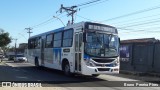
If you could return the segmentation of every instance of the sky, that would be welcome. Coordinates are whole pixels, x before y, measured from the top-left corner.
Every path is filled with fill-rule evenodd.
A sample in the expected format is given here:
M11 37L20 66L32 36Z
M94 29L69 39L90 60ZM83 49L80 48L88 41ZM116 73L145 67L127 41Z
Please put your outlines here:
M98 2L78 7L77 9L77 13L75 15L75 23L77 23L83 21L94 21L113 26L117 28L119 33L119 37L123 40L129 39L148 38L153 38L160 39L160 0L100 0ZM64 7L69 7L75 5L79 5L85 3L89 1L95 1L93 0L0 0L0 28L4 30L9 33L12 38L17 39L17 44L22 43L27 43L28 35L26 28L31 27L32 29L33 27L31 36L35 35L58 28L63 27L63 24L57 19L52 16L56 16L62 20L65 25L69 19L71 21L71 17L67 17L66 12L61 13L56 13L60 8L60 7L62 3ZM13 39L10 45L14 46L15 41Z

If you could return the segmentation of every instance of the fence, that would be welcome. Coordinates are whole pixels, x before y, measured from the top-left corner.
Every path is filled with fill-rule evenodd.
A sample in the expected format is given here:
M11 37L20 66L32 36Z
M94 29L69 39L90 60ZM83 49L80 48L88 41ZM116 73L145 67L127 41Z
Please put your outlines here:
M144 43L122 43L120 49L120 64L121 62L120 68L121 70L130 71L141 72L148 73L152 72L156 73L160 73L160 42L144 42L146 43L142 42Z

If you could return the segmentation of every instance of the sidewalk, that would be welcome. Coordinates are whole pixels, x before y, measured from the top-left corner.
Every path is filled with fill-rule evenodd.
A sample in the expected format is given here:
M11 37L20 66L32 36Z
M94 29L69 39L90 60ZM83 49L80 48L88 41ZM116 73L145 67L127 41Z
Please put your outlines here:
M160 83L160 74L158 73L148 73L138 72L124 71L120 71L120 74L116 76L123 77L127 77L133 79L144 81L148 81L155 82L153 81Z
M140 76L147 76L156 77L160 77L160 73L149 72L147 73L141 72L131 71L127 71L121 70L120 73L123 74L131 75Z

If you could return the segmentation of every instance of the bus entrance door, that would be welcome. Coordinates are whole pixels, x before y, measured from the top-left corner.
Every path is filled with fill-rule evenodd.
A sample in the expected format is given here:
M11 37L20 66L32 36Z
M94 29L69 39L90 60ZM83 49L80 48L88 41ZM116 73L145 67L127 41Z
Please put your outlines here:
M44 65L44 39L41 39L41 65Z
M81 70L81 66L82 52L82 47L81 49L82 43L82 32L78 32L76 33L75 34L75 42L74 40L75 44L75 70L76 72L80 72Z

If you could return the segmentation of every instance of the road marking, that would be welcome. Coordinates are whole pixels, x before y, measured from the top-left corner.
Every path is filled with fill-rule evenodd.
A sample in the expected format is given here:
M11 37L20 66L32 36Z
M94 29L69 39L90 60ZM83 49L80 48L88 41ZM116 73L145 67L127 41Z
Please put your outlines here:
M4 63L7 64L8 66L15 67L13 64L9 63Z
M5 63L9 66L14 67L20 67L31 66L35 66L29 63Z
M140 81L138 80L132 79L120 77L116 76L108 75L100 75L98 78L104 79L108 81Z
M23 79L30 79L26 76L16 76L16 78Z

